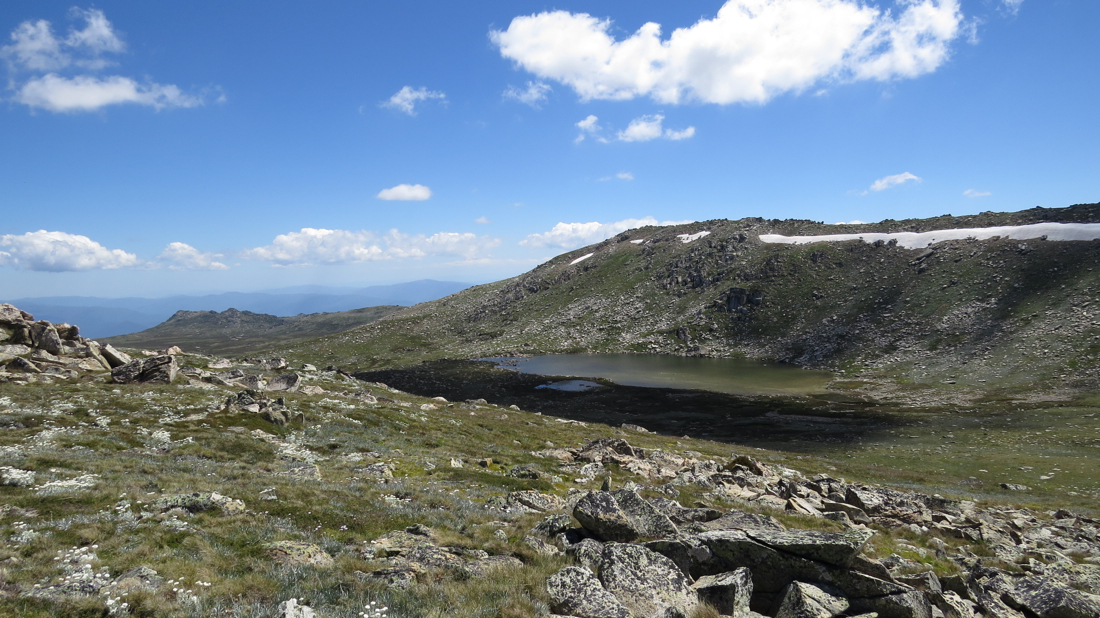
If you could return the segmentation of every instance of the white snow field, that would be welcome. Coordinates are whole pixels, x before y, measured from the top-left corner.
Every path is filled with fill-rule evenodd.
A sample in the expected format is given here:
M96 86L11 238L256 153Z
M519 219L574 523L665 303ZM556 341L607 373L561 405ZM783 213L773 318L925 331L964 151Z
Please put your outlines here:
M998 237L1022 240L1044 238L1049 241L1086 241L1100 238L1100 223L1040 223L1020 226L1002 226L983 228L968 228L937 230L924 232L873 233L815 235L811 236L787 236L776 234L765 234L758 236L762 242L784 244L805 244L819 242L832 242L854 240L862 240L867 243L873 243L879 240L886 242L896 240L898 245L908 249L924 248L938 242L970 238L982 240Z
M710 234L710 231L701 231L694 234L683 234L676 236L682 243L687 244L704 237Z
M593 256L595 254L593 253L589 253L577 258L571 262L570 261L570 265L574 265L579 263Z

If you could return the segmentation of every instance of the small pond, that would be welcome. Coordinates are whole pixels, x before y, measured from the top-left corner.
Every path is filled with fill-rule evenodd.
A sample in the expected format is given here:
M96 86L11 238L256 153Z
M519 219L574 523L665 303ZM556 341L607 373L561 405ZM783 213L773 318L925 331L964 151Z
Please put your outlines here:
M494 358L482 359L497 362L499 367L536 375L602 378L621 385L631 386L701 390L740 395L803 395L823 392L833 375L829 372L804 370L790 365L765 363L744 359L683 357L656 355L614 354L572 355L566 354L518 358Z

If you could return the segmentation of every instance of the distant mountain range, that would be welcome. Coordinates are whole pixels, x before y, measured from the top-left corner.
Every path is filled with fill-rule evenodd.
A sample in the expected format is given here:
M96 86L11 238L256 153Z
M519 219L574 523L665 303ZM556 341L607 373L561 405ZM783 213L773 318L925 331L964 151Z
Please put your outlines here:
M2 299L49 322L79 324L82 335L92 338L101 338L139 332L162 323L179 311L222 311L232 308L240 310L279 316L347 311L360 308L387 305L409 306L447 296L469 287L467 283L426 280L358 288L309 285L273 289L252 293L235 292L200 296L176 296L161 298L111 298L71 296Z

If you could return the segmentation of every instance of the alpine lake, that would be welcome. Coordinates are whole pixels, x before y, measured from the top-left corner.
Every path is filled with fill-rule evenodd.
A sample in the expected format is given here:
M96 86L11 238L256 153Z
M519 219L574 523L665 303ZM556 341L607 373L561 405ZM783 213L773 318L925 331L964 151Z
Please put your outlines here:
M496 404L559 417L563 422L602 423L615 427L637 426L654 433L707 439L730 444L734 453L758 448L785 453L791 460L806 459L837 476L846 473L923 491L976 500L986 499L1036 506L1055 504L1100 516L1100 395L1061 401L1030 401L1016 393L992 391L965 403L935 405L875 400L852 388L853 382L824 371L809 371L789 365L746 360L623 354L571 354L525 357L426 361L414 367L356 373L355 377L424 396L441 396L452 402L468 402L483 398ZM1004 489L1002 483L1027 486L1026 491Z

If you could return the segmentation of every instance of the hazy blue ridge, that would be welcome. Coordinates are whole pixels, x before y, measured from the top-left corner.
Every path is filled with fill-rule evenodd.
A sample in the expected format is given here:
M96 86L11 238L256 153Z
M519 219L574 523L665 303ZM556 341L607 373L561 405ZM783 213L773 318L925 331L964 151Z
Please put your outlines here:
M316 286L298 286L251 293L232 292L199 296L175 296L163 298L111 298L68 296L10 299L2 299L49 322L79 324L83 335L92 338L108 337L138 332L160 324L180 310L197 311L223 311L229 308L286 317L305 313L338 312L372 306L389 305L409 306L447 296L469 287L468 283L420 280L406 283L361 288Z

